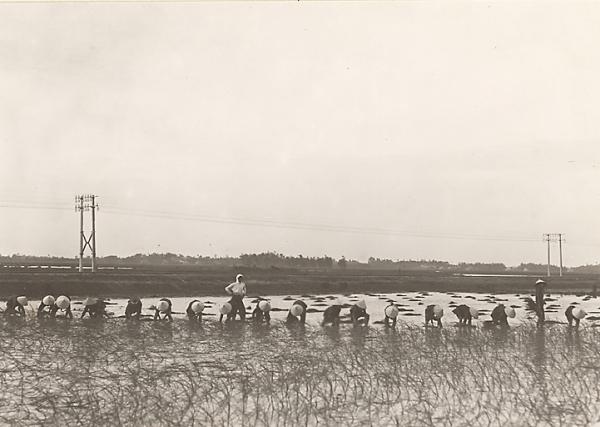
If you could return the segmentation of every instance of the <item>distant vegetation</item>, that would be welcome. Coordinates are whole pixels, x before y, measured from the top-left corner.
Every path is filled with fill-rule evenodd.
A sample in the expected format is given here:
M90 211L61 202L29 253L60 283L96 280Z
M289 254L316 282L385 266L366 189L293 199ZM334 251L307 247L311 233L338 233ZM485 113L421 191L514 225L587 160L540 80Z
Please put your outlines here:
M337 259L327 256L320 257L288 256L271 252L257 254L243 254L236 257L200 256L188 256L180 254L168 253L136 254L128 257L108 256L98 258L98 266L175 266L226 267L238 267L294 269L310 269L325 270L334 269L414 271L427 271L445 273L486 273L493 274L497 273L514 274L526 273L535 274L546 274L547 266L543 264L523 263L518 266L509 267L502 263L463 263L453 264L445 261L431 260L397 260L370 258L367 263L344 258ZM8 256L0 256L0 263L4 265L73 265L77 263L77 258L42 256L34 256L15 254ZM600 264L564 268L565 272L584 274L600 274ZM558 274L558 266L551 266L552 275Z

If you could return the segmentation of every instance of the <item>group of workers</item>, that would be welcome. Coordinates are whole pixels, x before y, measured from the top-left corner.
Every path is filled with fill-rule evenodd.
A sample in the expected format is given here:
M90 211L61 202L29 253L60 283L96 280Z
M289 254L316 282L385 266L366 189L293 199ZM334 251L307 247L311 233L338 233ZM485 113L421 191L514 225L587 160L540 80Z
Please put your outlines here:
M525 299L529 309L535 312L538 324L543 324L545 321L545 313L544 309L545 301L544 297L546 282L538 278L535 284L535 301L530 298ZM514 307L508 307L503 304L499 304L491 311L491 324L508 326L508 318L513 318L517 315ZM454 308L453 312L459 320L459 324L467 325L471 325L473 318L477 319L479 315L478 310L463 304ZM569 326L579 327L580 322L587 314L583 309L570 305L565 311L565 316L567 319ZM441 319L443 315L443 310L441 306L437 305L430 305L426 307L425 314L426 325L430 324L433 325L435 320L440 328L442 326Z
M232 298L221 306L219 322L234 320L238 315L242 321L246 319L246 309L244 302L247 290L243 275L238 274L235 281L226 287L225 291ZM72 319L71 298L63 295L56 298L50 295L43 298L37 310L37 318L55 317L60 313L67 318ZM107 302L100 298L86 298L83 303L84 308L80 317L101 318L110 316L106 310ZM352 324L356 326L368 324L370 319L365 300L361 300L350 306L349 315ZM286 325L306 323L307 304L301 300L296 300L289 309L286 319ZM530 300L530 308L536 312L539 322L544 323L544 291L546 283L541 279L536 282L536 301ZM491 311L492 325L508 325L508 318L514 318L516 314L514 308L499 304ZM167 298L161 298L156 306L150 306L154 311L153 319L173 321L172 301ZM252 320L259 323L270 322L271 303L267 300L259 298L252 313ZM343 306L338 299L323 312L322 325L339 325ZM23 316L28 302L26 296L12 296L7 299L5 314ZM473 318L477 319L479 315L478 310L463 304L454 308L453 312L457 317L460 325L471 325ZM443 308L435 303L425 307L425 324L442 326ZM142 315L142 302L138 297L129 298L125 311L125 318L139 320ZM201 321L205 305L195 298L187 305L186 314L191 321ZM391 301L384 309L384 326L395 327L400 309ZM578 327L581 319L586 315L585 311L570 305L565 312L569 324Z

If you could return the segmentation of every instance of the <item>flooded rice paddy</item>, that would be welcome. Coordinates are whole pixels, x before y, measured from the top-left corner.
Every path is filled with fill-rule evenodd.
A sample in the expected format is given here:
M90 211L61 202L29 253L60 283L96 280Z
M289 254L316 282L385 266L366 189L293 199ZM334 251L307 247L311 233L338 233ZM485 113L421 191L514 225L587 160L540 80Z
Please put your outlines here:
M518 295L407 293L403 294L303 296L311 311L305 327L286 327L282 322L292 301L300 296L270 297L274 310L271 325L236 322L219 324L216 320L217 307L227 299L220 297L198 298L208 303L203 324L189 323L182 314L176 314L174 322L138 322L121 319L37 320L29 310L27 319L0 318L0 402L0 425L399 425L422 426L535 425L588 425L597 420L600 413L600 329L593 318L600 305L597 299L581 296L549 296L547 304L549 324L537 328ZM389 330L376 323L368 327L320 327L321 311L336 297L349 304L364 297L373 320L379 320L389 299L408 311L401 311L397 327ZM500 302L518 307L510 328L479 328L488 317L483 314L473 327L455 327L456 319L449 306L463 303L488 311ZM425 328L422 313L427 303L444 305L444 328ZM558 322L564 322L564 307L576 303L590 313L578 330ZM125 300L113 300L108 309L117 317L123 313ZM183 313L191 298L173 298L174 311ZM159 299L144 298L145 314L152 314L148 307ZM74 314L77 319L81 306L74 297Z
M440 304L444 309L443 323L453 325L458 320L451 310L458 305L465 304L477 309L480 313L479 321L474 320L474 325L490 320L490 313L498 303L515 308L516 318L508 320L514 326L535 318L535 314L527 309L526 298L534 298L533 294L492 294L423 292L407 292L391 294L345 294L270 296L252 296L244 298L248 316L255 307L258 298L270 299L272 307L271 316L273 322L284 321L293 302L300 299L306 302L308 306L307 322L312 325L318 325L322 319L322 312L335 301L339 301L345 305L341 316L347 315L351 305L362 299L366 301L368 311L371 315L374 327L378 327L384 316L384 308L390 303L395 303L399 308L399 319L409 324L420 325L424 323L423 313L428 304ZM572 304L583 309L589 314L584 322L593 325L600 325L600 299L585 295L546 294L545 302L546 320L550 322L567 322L563 311ZM197 298L205 303L204 317L206 321L218 321L220 306L230 298L222 296ZM174 318L185 318L185 311L190 301L195 298L172 297ZM109 299L108 312L117 317L124 315L127 299ZM143 314L148 318L154 314L153 306L157 304L160 298L143 298ZM73 313L76 318L83 308L82 302L85 298L73 298ZM27 309L29 317L34 317L39 301L30 301L30 305Z

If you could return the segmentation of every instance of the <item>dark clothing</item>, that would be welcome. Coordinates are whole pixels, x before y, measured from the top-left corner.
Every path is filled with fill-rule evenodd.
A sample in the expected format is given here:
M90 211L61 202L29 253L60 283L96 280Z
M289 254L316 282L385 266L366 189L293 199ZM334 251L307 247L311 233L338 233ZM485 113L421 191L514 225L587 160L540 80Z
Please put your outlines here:
M50 312L51 317L56 317L56 315L60 309L56 303L56 301L51 307ZM70 318L68 319L73 319L73 315L72 313L70 303L69 305L65 310L65 317ZM68 298L69 302L71 301L70 297L66 296Z
M65 296L67 297L69 301L69 305L65 310L65 317L71 319L73 319L73 315L71 309L70 303L71 299L69 296ZM51 306L50 313L51 317L56 317L56 315L60 309L56 303L56 302Z
M42 302L41 302L39 306L38 305L37 316L39 318L48 317L52 316L51 315L52 306L48 306Z
M6 305L6 309L4 313L6 315L19 315L24 317L25 315L25 310L22 304L18 302L17 297L18 296L10 296L7 300Z
M528 297L527 296L524 300L526 306L526 310L537 312L536 304L532 298Z
M535 289L536 299L535 301L536 305L536 311L538 318L538 323L543 323L545 320L544 303L545 305L544 298L544 284L537 284Z
M472 323L472 316L470 311L470 307L464 304L457 306L453 311L454 314L458 317L460 325L461 324L465 324L471 325Z
M187 307L186 312L187 315L189 320L193 320L200 321L202 320L202 312L198 313L194 312L193 308L192 310L192 305L197 302L201 302L197 300L194 300L189 303Z
M434 309L435 305L428 305L425 310L425 319L426 327L430 322L432 326L434 325L434 321L437 321L437 325L441 328L442 326L441 318L436 318L434 314Z
M65 317L71 319L73 319L73 316L70 305L65 310ZM54 304L51 309L51 315L52 317L56 317L57 311L61 309L55 304Z
M334 305L329 307L324 311L322 325L324 325L328 323L330 323L335 326L339 325L339 321L340 321L339 317L341 310L342 306L340 305Z
M163 312L162 311L163 316L161 319L161 311L157 308L155 309L154 320L166 320L171 321L173 320L172 315L172 304L171 300L166 298L163 298L159 301L163 301L167 302L168 306L167 310Z
M508 325L507 315L505 309L506 311L506 307L502 304L499 304L492 310L491 315L492 319L492 323L496 325Z
M575 327L578 328L580 323L580 319L576 318L573 314L573 309L576 307L572 306L570 306L565 310L565 315L568 321L570 327L571 326L572 326L574 320L575 324Z
M142 307L142 302L138 299L135 300L129 300L125 310L125 315L126 319L129 319L134 318L139 321L141 315Z
M264 322L269 323L270 321L270 313L267 311L265 312L260 309L259 304L258 302L252 314L252 319L257 322L261 323Z
M227 316L228 320L232 320L235 319L235 316L238 315L240 316L241 320L245 320L246 316L246 309L244 305L243 298L241 295L233 295L229 301L232 307L232 311Z
M306 319L307 307L306 303L305 303L301 300L296 300L292 306L297 305L301 306L303 310L301 316L300 314L300 319L292 314L290 310L288 313L286 321L287 324L291 324L298 323L305 324Z
M90 318L105 317L109 317L106 311L106 304L103 300L98 300L95 304L86 305L82 313L81 318L88 314Z
M366 309L364 309L356 305L353 305L350 309L350 315L352 322L355 326L359 324L359 323L368 324L370 316L367 314Z

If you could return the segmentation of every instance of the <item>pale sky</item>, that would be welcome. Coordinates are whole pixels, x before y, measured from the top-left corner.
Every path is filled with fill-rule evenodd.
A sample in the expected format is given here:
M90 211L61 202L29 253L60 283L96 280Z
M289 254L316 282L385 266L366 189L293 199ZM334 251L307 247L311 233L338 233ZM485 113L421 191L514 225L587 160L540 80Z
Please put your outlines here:
M0 253L76 256L78 249L78 216L72 208L75 193L98 194L97 239L99 256L168 251L192 255L238 255L245 252L277 251L290 255L407 259L517 263L546 261L542 232L565 233L565 265L600 262L600 2L358 2L315 2L110 3L0 4ZM326 230L320 225L358 229L356 233ZM262 226L268 220L279 227Z

